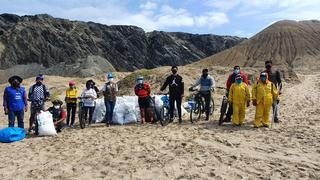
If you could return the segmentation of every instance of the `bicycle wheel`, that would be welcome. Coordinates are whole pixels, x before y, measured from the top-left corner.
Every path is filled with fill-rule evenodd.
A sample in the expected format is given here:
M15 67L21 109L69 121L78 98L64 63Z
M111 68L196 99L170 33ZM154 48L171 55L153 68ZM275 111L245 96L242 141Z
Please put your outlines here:
M86 124L84 114L83 108L81 108L79 114L79 118L80 128L83 129L85 128Z
M190 119L191 123L193 123L199 120L201 116L203 109L201 103L201 101L197 101L191 108L190 113Z
M219 123L217 124L222 125L223 124L224 116L226 112L228 104L227 97L225 96L224 95L221 106L220 113Z
M213 115L215 106L214 105L214 100L215 99L211 98L210 105L210 115Z
M163 126L167 125L168 123L169 125L170 119L169 109L168 108L163 106L161 109L160 113L160 117L159 121L160 119L160 124Z

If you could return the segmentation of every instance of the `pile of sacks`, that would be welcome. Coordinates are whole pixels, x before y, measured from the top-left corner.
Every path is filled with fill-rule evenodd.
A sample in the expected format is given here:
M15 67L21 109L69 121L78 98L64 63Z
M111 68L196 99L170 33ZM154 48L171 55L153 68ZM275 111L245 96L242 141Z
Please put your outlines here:
M140 110L138 102L138 97L136 96L123 96L121 97L117 97L116 104L114 111L113 118L113 123L123 125L123 124L127 124L139 122L141 121ZM104 103L104 98L96 100L96 107L94 112L93 119L95 122L99 122L103 121L106 111ZM161 99L162 95L156 95L152 97L154 97L155 107L157 112L161 112L160 111L163 105L163 103ZM186 113L186 111L182 106L182 114Z

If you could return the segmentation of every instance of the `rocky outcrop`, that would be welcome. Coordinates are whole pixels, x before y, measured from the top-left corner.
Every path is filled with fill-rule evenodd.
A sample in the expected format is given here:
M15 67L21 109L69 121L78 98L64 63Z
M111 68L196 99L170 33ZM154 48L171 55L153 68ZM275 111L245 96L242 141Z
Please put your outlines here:
M48 15L20 16L9 14L1 14L0 19L0 73L5 71L9 73L8 69L19 69L23 75L27 76L41 72L54 75L73 76L89 76L101 71L104 72L108 70L127 71L131 71L143 68L152 68L165 65L183 65L194 62L231 47L239 43L244 40L243 38L227 36L205 35L199 35L184 33L172 33L155 31L146 33L143 29L133 26L109 26L91 22L70 21L65 19L54 18ZM31 72L25 72L18 67L25 67L31 64L38 66Z

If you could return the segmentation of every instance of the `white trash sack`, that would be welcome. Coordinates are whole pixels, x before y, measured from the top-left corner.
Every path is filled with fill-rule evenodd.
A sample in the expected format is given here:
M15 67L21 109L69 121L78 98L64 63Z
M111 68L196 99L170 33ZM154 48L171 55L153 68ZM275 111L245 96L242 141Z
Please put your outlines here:
M48 112L41 111L40 114L37 115L38 128L39 136L52 136L57 135L57 133L54 125L53 118L51 113L47 111Z
M113 123L122 125L127 124L139 122L141 121L140 110L138 102L138 97L136 96L124 96L120 97L117 97L113 115ZM95 111L93 115L93 119L96 123L101 122L104 118L106 111L104 102L104 98L96 100L96 104ZM161 108L163 105L161 98L164 95L154 95L155 104L154 104L157 111L158 112L160 112ZM186 111L182 106L182 115L187 112Z

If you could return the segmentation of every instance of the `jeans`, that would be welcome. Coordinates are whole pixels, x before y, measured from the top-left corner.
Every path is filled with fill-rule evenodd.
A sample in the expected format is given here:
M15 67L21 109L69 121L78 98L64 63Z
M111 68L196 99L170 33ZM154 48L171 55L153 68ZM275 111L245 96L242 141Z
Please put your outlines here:
M106 113L105 116L106 123L110 123L108 124L112 123L113 113L116 102L115 101L111 101L105 100Z
M274 122L280 121L279 120L279 116L280 112L279 114L280 109L279 111L280 107L278 102L274 102L272 105L273 113L274 117L273 118Z
M210 107L211 95L211 91L206 91L204 92L200 92L202 97L205 99L205 105L206 117L208 118L210 114Z
M71 125L72 125L74 125L75 121L75 117L77 105L76 103L67 103L67 120L66 122L68 127L70 124L69 125L70 119L70 115L71 117Z
M169 110L170 118L171 118L175 117L173 116L174 114L175 103L176 101L177 107L178 112L179 120L183 119L181 117L181 108L182 98L180 94L176 95L170 95L169 98L169 104L170 108Z
M18 123L18 127L20 128L24 128L24 120L23 122L24 116L24 110L16 111L10 111L10 109L8 115L9 123L9 127L14 127L15 121L15 117L17 117Z
M88 118L88 112L89 114L89 124L91 124L92 120L95 107L83 107L84 113L84 117L86 121Z

